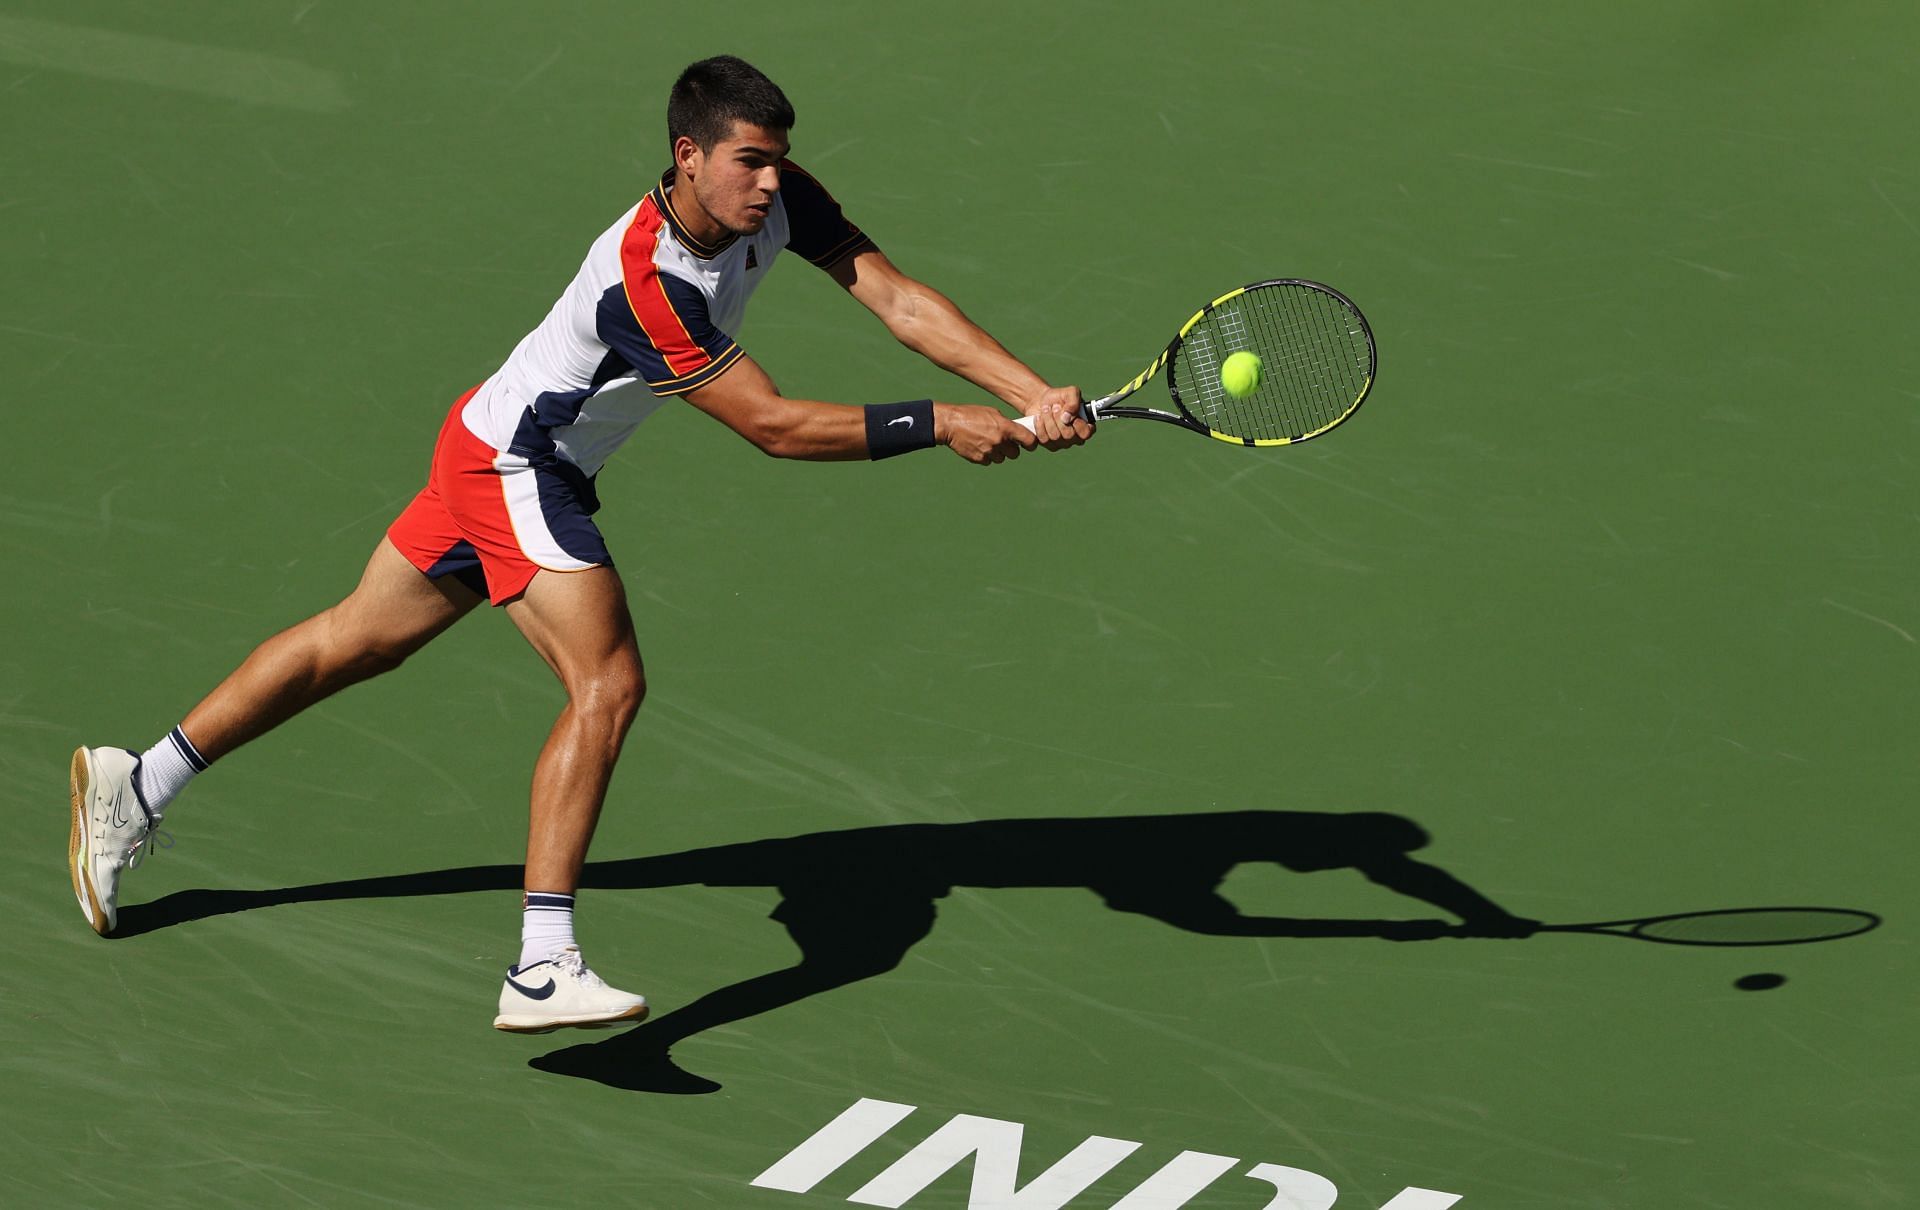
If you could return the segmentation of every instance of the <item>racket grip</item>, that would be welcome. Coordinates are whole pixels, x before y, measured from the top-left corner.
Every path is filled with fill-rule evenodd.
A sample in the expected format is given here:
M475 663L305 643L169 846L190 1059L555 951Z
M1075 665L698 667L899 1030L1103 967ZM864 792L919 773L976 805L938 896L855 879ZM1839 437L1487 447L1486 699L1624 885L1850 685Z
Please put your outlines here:
M1090 426L1098 423L1094 402L1085 402L1079 414ZM1037 422L1033 416L1023 416L1016 419L1015 423L1037 434Z

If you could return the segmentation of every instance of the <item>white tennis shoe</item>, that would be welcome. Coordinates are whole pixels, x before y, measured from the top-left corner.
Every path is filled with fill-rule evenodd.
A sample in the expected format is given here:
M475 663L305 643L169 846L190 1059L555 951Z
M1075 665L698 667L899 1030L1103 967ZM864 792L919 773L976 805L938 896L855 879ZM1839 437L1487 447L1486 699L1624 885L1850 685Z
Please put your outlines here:
M493 1024L497 1030L521 1033L543 1033L564 1027L594 1028L641 1022L650 1010L644 997L612 988L586 966L577 946L568 946L548 959L509 969L499 998L499 1012Z
M70 795L72 815L69 856L70 873L77 900L90 926L102 937L111 933L116 925L119 882L124 871L137 865L153 848L156 836L151 814L141 800L132 778L140 760L131 752L120 748L78 748L73 755L70 776Z

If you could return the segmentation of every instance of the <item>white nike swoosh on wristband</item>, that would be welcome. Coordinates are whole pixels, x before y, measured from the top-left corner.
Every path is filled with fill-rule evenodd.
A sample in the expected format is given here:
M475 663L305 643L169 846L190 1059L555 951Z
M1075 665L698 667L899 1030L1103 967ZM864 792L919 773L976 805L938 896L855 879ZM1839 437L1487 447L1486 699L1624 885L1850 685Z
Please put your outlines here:
M888 422L886 427L891 427L903 424L911 428L915 419L911 416L901 416Z

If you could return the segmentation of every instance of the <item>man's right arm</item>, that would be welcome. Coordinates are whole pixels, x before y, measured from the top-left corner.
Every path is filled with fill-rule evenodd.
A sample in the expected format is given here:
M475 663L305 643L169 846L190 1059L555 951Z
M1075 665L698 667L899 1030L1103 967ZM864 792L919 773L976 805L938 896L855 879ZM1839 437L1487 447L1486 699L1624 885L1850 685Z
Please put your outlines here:
M688 400L772 457L820 461L868 459L873 453L869 445L867 410L861 407L785 397L753 358L742 355L713 381L685 394ZM1037 445L1036 436L992 407L933 403L933 443L946 446L970 462L983 465L1001 462Z
M1446 871L1401 854L1381 854L1355 863L1355 868L1376 884L1451 912L1461 918L1469 935L1497 937L1528 937L1541 926L1539 921L1515 916Z

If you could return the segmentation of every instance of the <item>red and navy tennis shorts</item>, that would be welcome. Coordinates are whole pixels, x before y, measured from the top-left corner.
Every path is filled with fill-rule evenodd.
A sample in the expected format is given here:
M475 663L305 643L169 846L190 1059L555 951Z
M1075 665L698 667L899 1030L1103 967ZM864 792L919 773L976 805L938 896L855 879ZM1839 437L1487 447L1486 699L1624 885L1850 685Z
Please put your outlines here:
M591 478L555 455L529 457L496 450L467 429L461 413L477 387L455 401L436 442L428 483L388 529L388 537L407 559L432 579L451 575L498 606L520 595L540 571L572 572L613 564L603 538L590 518L599 507Z

